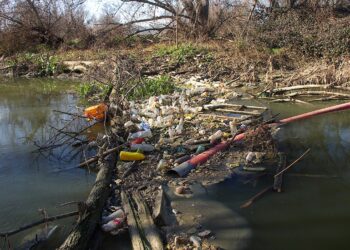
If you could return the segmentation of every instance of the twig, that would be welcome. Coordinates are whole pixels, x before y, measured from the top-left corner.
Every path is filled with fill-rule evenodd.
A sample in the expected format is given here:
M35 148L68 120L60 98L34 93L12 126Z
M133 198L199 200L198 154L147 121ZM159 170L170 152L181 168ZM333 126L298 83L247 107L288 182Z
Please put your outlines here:
M64 114L77 117L81 118L85 118L84 119L88 117L77 114L66 112L57 110L53 110L53 112Z
M290 168L295 164L300 161L303 157L309 153L311 149L310 148L306 150L302 155L289 165L281 171L274 176L274 178L275 178L282 174Z
M105 152L102 153L101 157L104 157L112 153L117 151L122 147L128 144L126 143L123 144L118 146L105 151ZM86 161L79 164L78 167L82 167L91 163L93 163L97 161L98 161L99 157L100 156L95 156L87 160Z
M80 213L77 211L73 211L75 212L71 212L54 216L45 218L35 222L22 226L19 228L18 229L6 232L0 233L0 237L7 237L18 233L36 226L42 224L53 221L69 217L78 215Z
M255 195L246 202L239 207L242 208L246 208L253 204L252 203L264 194L269 191L272 190L273 186L272 184L271 186L269 186L264 189Z

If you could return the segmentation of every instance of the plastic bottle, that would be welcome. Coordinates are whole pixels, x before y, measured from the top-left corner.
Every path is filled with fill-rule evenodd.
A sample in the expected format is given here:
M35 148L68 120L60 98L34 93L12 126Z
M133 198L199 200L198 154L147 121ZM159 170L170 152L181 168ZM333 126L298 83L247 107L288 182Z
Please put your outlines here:
M136 161L143 160L145 159L145 155L141 153L135 152L133 152L121 151L119 156L120 158L120 160L125 161Z
M178 125L176 126L175 130L177 135L178 135L182 134L184 125L184 121L183 118L181 118Z
M158 164L156 170L159 171L160 171L166 168L168 164L167 163L164 159L161 159Z
M222 137L223 133L221 130L218 130L218 131L214 133L214 134L209 137L210 143L213 143L218 140Z
M152 137L152 132L149 130L145 130L147 131L141 131L134 133L129 136L129 139L143 138L147 138Z
M124 213L122 209L119 209L109 215L107 216L103 216L102 218L102 222L103 224L108 223L108 222L117 218L122 218L124 217Z
M176 131L172 128L169 128L168 133L170 138L172 138L176 135Z
M109 232L118 228L121 228L124 221L124 218L118 218L114 219L103 225L101 227L104 232Z
M154 151L154 146L153 146L149 144L132 144L130 147L131 150L135 151L140 150L146 152L150 152Z
M125 123L124 126L127 130L129 128L135 125L134 124L132 121L131 121L129 121Z
M231 135L235 135L237 132L237 127L235 122L231 121L229 123Z

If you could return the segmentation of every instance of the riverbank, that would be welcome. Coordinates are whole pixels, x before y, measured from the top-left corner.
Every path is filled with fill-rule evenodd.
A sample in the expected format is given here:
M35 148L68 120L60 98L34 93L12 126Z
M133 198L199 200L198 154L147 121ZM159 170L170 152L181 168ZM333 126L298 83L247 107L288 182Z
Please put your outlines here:
M349 59L346 55L331 58L324 58L308 57L291 49L286 48L273 50L262 47L260 48L255 45L250 46L244 42L212 40L204 43L184 42L177 46L172 43L140 44L132 48L113 50L94 50L50 51L39 53L24 53L2 59L0 69L1 75L30 77L49 76L61 78L82 78L86 80L97 71L103 71L106 65L118 57L128 57L138 65L142 76L151 76L161 74L178 75L199 74L212 80L231 81L247 84L257 84L264 86L272 84L277 87L309 84L346 85L349 81L348 74L350 70Z
M94 64L85 63L81 61L70 64L75 66L83 63L89 73L80 73L78 77L93 79L97 82L111 83L114 90L111 95L107 91L103 97L109 96L109 116L111 123L110 130L113 141L121 144L127 140L127 135L141 129L134 126L143 123L152 128L153 136L145 141L154 147L154 152L146 153L146 160L139 164L133 165L120 163L114 177L113 190L115 194L107 204L105 214L109 214L111 206L119 205L124 206L125 202L120 203L120 192L125 191L130 193L139 192L152 212L155 210L159 186L166 184L172 192L191 200L193 186L197 184L208 185L221 182L233 174L236 168L245 166L249 154L253 153L256 160L275 158L267 156L274 150L269 150L266 144L257 149L252 138L245 147L231 147L226 151L205 164L200 164L200 168L190 172L189 178L174 179L167 176L167 170L177 166L175 161L183 156L197 154L196 150L216 145L208 138L220 130L222 134L217 138L225 142L233 133L229 122L234 122L237 130L243 125L253 129L263 122L256 118L261 112L257 106L252 110L246 109L250 102L263 98L265 102L295 102L307 105L314 101L314 95L319 95L318 101L340 99L347 99L347 63L343 63L335 70L330 70L329 66L316 67L300 78L295 71L265 71L252 67L251 72L235 71L240 64L227 55L219 57L220 52L213 54L213 48L199 47L188 45L149 48L136 56L130 52L117 56L115 60L98 61ZM175 250L180 244L184 246L198 244L198 237L194 243L190 236L200 237L200 241L204 249L215 249L215 232L201 226L204 217L200 214L189 215L170 210L170 215L174 213L178 220L183 223L180 231L156 225L163 231L162 238ZM278 72L289 72L288 76L277 82L278 77L269 78ZM124 93L129 93L126 103L120 102ZM245 237L241 238L243 244L250 236L248 229ZM272 142L272 139L260 138L262 142ZM116 70L123 78L119 79L115 77ZM132 120L132 115L134 111L138 119ZM130 150L129 146L123 146L123 150ZM326 73L321 77L315 77L322 72ZM133 124L125 126L131 119ZM260 171L262 166L257 166L256 170ZM267 131L267 135L271 136L271 131ZM276 160L271 166L277 166ZM193 138L200 143L193 143ZM264 169L267 162L263 161ZM189 219L193 215L193 222ZM122 116L120 110L124 111Z

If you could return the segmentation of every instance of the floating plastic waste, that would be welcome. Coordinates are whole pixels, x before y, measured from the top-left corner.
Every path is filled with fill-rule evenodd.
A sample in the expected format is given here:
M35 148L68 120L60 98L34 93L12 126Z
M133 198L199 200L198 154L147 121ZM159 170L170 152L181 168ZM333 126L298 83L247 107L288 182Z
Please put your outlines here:
M108 109L108 107L106 104L102 103L100 104L86 108L84 112L84 114L88 119L93 120L93 119L98 120L104 120L105 118L106 113Z
M143 160L145 159L145 155L141 153L135 152L133 152L121 151L119 157L120 155L120 160L125 161L136 161Z

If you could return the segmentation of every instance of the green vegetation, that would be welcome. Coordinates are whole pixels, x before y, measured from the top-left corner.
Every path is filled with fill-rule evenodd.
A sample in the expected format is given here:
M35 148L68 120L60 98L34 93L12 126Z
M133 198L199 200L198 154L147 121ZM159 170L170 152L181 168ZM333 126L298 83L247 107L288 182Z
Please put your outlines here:
M155 51L155 55L161 57L165 57L165 56L169 57L172 63L184 63L186 59L189 59L194 57L199 54L202 54L209 55L207 50L204 48L197 46L196 46L191 43L185 43L177 46L175 45L162 45L158 46L156 50Z
M59 61L57 57L52 55L46 54L22 53L24 54L18 54L15 58L14 60L10 60L6 63L10 66L15 66L26 65L29 67L33 68L36 73L40 76L50 76L56 73L58 67Z
M129 99L137 99L146 98L151 96L155 96L163 94L167 94L172 93L175 89L175 85L173 80L170 76L166 75L162 75L154 78L143 78L142 81L139 86L138 86L134 89L132 91L128 96Z
M79 84L76 89L77 93L82 97L86 98L87 97L94 96L92 95L99 97L100 99L104 98L107 94L109 89L109 85L104 84L97 82L87 82Z

